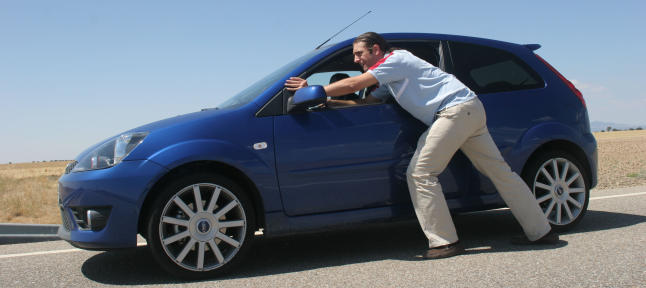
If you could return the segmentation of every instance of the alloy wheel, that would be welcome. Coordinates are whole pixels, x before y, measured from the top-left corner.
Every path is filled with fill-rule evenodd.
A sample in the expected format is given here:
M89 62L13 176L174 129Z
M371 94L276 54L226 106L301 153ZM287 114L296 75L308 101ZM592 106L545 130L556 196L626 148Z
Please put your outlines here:
M553 158L544 162L539 168L534 178L533 184L533 192L540 206L550 223L554 225L561 226L567 225L574 222L581 214L585 210L587 195L584 178L579 169L573 162L565 158Z
M169 199L162 212L159 222L159 237L162 247L169 258L179 266L192 271L208 271L216 269L226 264L238 253L244 240L248 227L245 211L240 201L234 193L221 186L209 183L200 183L188 186L182 189Z

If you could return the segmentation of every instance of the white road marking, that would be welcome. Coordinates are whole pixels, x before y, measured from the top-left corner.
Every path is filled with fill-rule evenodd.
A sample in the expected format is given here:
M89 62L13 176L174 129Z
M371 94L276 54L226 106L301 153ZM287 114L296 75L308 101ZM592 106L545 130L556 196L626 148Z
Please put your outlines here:
M597 200L615 198L624 197L635 196L646 195L646 192L640 192L638 193L624 194L616 195L604 196L594 197L590 197L590 200Z
M25 253L2 255L0 255L0 259L12 258L19 257L41 255L56 254L63 253L83 251L87 251L86 250L76 248L70 249L47 251L43 251ZM637 196L646 195L646 192L641 192L637 193L623 194L615 195L594 197L590 197L590 200L599 200L615 198ZM144 242L137 243L137 247L145 246L148 244ZM470 250L477 250L486 249L486 247L482 248L478 247L479 248L473 248ZM256 232L256 235L262 235L261 232ZM499 208L502 209L509 209L507 208Z
M42 251L36 252L20 253L16 254L0 255L0 259L13 258L17 257L32 256L40 255L55 254L72 252L89 251L77 248L72 249L55 250L49 251ZM138 247L145 246L148 244L144 242L141 242L136 244Z
M27 253L12 254L4 255L0 255L0 259L10 258L28 256L40 255L55 254L71 252L79 251L83 251L83 250L75 248L73 249L56 250L50 251L31 252Z

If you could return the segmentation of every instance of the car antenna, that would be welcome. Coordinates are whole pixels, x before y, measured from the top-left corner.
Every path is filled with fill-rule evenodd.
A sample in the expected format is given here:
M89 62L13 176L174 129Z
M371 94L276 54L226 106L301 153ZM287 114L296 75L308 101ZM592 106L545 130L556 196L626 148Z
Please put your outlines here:
M363 18L367 15L373 11L370 10L357 19L349 25L342 29L338 32L325 41L314 49L317 50L332 39L339 34L344 31L355 23L362 19Z

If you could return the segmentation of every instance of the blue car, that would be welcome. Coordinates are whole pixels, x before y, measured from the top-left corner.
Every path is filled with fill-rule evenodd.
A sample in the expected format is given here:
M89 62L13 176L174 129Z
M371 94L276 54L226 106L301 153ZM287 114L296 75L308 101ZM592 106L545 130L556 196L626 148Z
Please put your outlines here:
M342 42L317 49L289 63L226 101L218 107L159 121L130 130L95 145L80 154L59 180L59 204L63 221L59 236L79 248L100 250L135 247L137 234L145 237L154 257L165 270L182 277L201 278L223 273L241 263L253 244L255 232L261 230L266 237L337 228L368 223L414 218L405 172L418 138L427 127L389 99L381 103L330 108L321 105L327 98L318 85L325 85L337 78L359 75L362 68L353 62L352 38ZM587 209L590 189L597 183L597 161L596 142L590 131L587 109L581 93L554 68L534 52L540 44L522 45L486 39L451 35L402 33L383 35L393 46L407 50L455 76L478 94L486 109L490 133L511 168L525 179L554 229L567 229L580 221ZM463 153L457 152L440 178L448 204L454 213L504 207L504 203L490 181L476 170ZM312 87L294 92L284 90L285 80L293 76L305 78ZM342 96L348 99L362 99L366 91Z

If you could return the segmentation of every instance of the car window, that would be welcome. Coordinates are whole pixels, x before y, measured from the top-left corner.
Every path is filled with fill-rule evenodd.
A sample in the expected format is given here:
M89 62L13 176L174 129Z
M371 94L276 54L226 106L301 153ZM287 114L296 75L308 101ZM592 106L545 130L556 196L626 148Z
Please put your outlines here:
M450 49L454 65L454 75L462 82L475 92L479 94L511 91L528 89L532 89L544 87L544 82L537 73L519 58L512 54L502 50L484 46L455 42L450 42Z
M359 75L363 72L358 64L354 63L354 57L352 53L352 46L342 50L334 56L327 59L306 73L305 77L309 85L326 85L344 78L351 77ZM413 40L395 40L390 42L392 46L400 49L404 49L409 51L415 55L436 66L440 63L439 41ZM353 94L346 95L336 98L342 100L356 100L364 97L362 92L360 91ZM381 103L389 103L390 99ZM367 104L371 106L376 104Z
M395 40L390 42L393 47L400 48L406 50L410 52L416 56L437 67L439 67L440 58L439 47L439 42L435 41L399 41Z
M361 72L357 70L353 71L339 71L321 72L310 75L307 79L308 85L327 85L331 83L336 79L340 79L349 77L353 77L361 74ZM343 76L338 77L342 74Z
M333 71L319 72L313 74L307 78L308 85L319 85L324 86L343 79L356 76L361 74L361 72L357 70L342 70L340 71ZM359 100L360 98L359 92L352 93L342 96L333 98L335 99L344 100Z
M354 62L354 57L352 53L352 47L348 47L339 51L339 52L315 66L304 75L309 85L320 85L324 86L342 79L359 75L363 73L360 66ZM338 97L334 97L335 100L349 100L358 101L363 97L363 93L359 92L352 93ZM333 107L329 107L333 109L355 106L357 104Z

